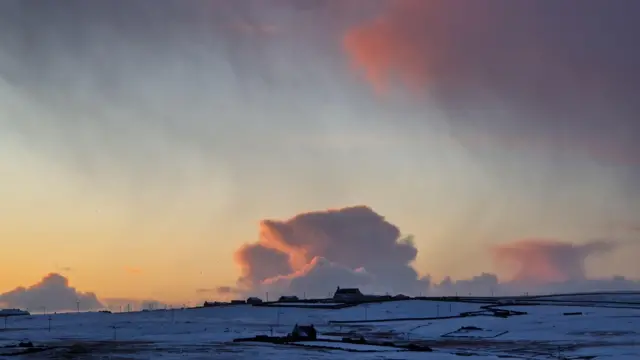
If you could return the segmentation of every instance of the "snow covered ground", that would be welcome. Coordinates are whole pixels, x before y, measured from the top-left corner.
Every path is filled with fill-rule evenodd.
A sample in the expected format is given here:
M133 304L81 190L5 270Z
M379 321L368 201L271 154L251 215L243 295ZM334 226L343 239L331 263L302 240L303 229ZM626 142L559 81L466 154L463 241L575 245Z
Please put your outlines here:
M0 358L23 349L4 347L28 340L38 347L46 347L45 351L18 356L25 359L58 358L163 359L183 358L196 359L254 359L260 357L303 359L473 359L587 359L591 356L613 360L640 359L640 304L623 308L602 307L605 301L620 301L610 294L592 299L606 298L593 306L556 306L546 302L542 305L498 305L500 309L520 311L528 314L503 318L492 316L490 311L484 311L482 316L453 317L461 313L481 311L484 304L475 303L408 300L361 305L340 309L268 307L245 305L177 310L165 310L124 313L78 313L8 317L6 330L0 318ZM279 345L255 342L233 343L232 339L264 335L286 335L296 323L315 325L323 341L299 343L295 345ZM405 351L383 345L387 343L406 344L413 341L435 349L429 353ZM335 341L351 336L361 336L380 345L346 344ZM561 300L571 302L570 296L565 296ZM405 320L424 317L428 320Z

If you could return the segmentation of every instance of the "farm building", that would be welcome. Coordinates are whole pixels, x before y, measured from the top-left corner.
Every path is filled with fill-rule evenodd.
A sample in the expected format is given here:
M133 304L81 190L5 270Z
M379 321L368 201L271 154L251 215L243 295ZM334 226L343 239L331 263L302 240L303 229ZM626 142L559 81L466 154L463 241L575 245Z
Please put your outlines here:
M333 298L336 301L359 301L363 300L367 297L362 294L358 288L342 288L338 287L335 292Z

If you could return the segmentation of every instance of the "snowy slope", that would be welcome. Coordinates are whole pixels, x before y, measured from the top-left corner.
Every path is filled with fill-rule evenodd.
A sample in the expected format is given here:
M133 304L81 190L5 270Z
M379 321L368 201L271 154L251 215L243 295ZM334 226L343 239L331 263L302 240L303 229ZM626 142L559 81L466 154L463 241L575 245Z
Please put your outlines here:
M13 344L27 339L37 346L53 347L42 354L51 356L71 351L115 358L200 358L215 354L216 359L245 359L268 356L277 358L378 359L450 359L461 353L471 355L470 359L496 359L502 357L549 359L559 356L598 355L603 359L609 354L611 359L640 359L640 308L618 308L550 306L515 306L501 305L501 309L523 311L528 314L504 318L489 316L437 319L480 310L483 304L412 300L361 305L342 309L314 309L241 305L221 307L124 313L76 313L8 318L7 329L0 329L0 346ZM401 352L364 345L343 344L332 342L322 348L258 343L232 343L232 339L260 335L285 335L295 323L315 325L322 337L334 340L351 334L361 336L373 341L410 342L418 341L433 348L433 353ZM0 355L18 350L0 349ZM353 323L332 324L330 321L348 321ZM427 320L402 320L408 318L431 318ZM37 354L23 356L34 359ZM377 321L397 319L392 322Z

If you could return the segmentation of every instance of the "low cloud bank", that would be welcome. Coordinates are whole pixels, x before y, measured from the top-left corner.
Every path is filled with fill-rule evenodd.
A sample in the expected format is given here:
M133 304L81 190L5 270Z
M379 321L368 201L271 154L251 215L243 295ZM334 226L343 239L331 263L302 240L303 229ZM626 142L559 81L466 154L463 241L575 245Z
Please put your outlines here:
M92 311L108 309L114 311L137 311L145 309L160 309L172 306L156 300L146 299L111 298L99 299L94 292L82 292L69 285L69 279L57 273L50 273L37 283L28 287L18 287L10 291L0 294L0 308L13 308L26 309L33 313L54 312L83 311Z
M67 278L57 273L50 273L37 283L28 287L18 287L10 291L0 294L0 306L7 308L15 308L28 309L34 312L49 312L77 310L79 306L82 311L105 308L94 292L81 292L70 286Z
M588 279L584 268L585 260L589 257L604 255L621 244L611 240L600 240L577 244L551 239L524 239L493 247L490 251L496 265L504 269L504 278L488 272L468 279L454 280L448 277L438 283L432 281L428 275L420 276L412 266L418 251L410 237L402 237L399 229L369 207L355 206L341 209L304 213L285 221L265 220L260 223L260 236L258 242L243 245L236 253L235 258L242 272L235 287L226 286L217 289L217 295L223 297L265 296L268 292L272 298L286 294L310 297L326 297L338 287L358 287L365 292L382 294L386 293L414 295L492 295L541 294L575 291L616 290L640 290L640 282L617 276L606 279Z

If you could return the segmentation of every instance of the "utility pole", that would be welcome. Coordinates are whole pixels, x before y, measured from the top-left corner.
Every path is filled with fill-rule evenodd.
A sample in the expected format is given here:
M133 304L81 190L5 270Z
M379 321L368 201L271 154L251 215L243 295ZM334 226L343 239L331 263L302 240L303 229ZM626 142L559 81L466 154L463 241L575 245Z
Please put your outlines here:
M277 326L280 326L280 319L281 311L279 308L277 311Z
M76 301L77 305L77 313L81 312L80 311L80 301L79 299Z

